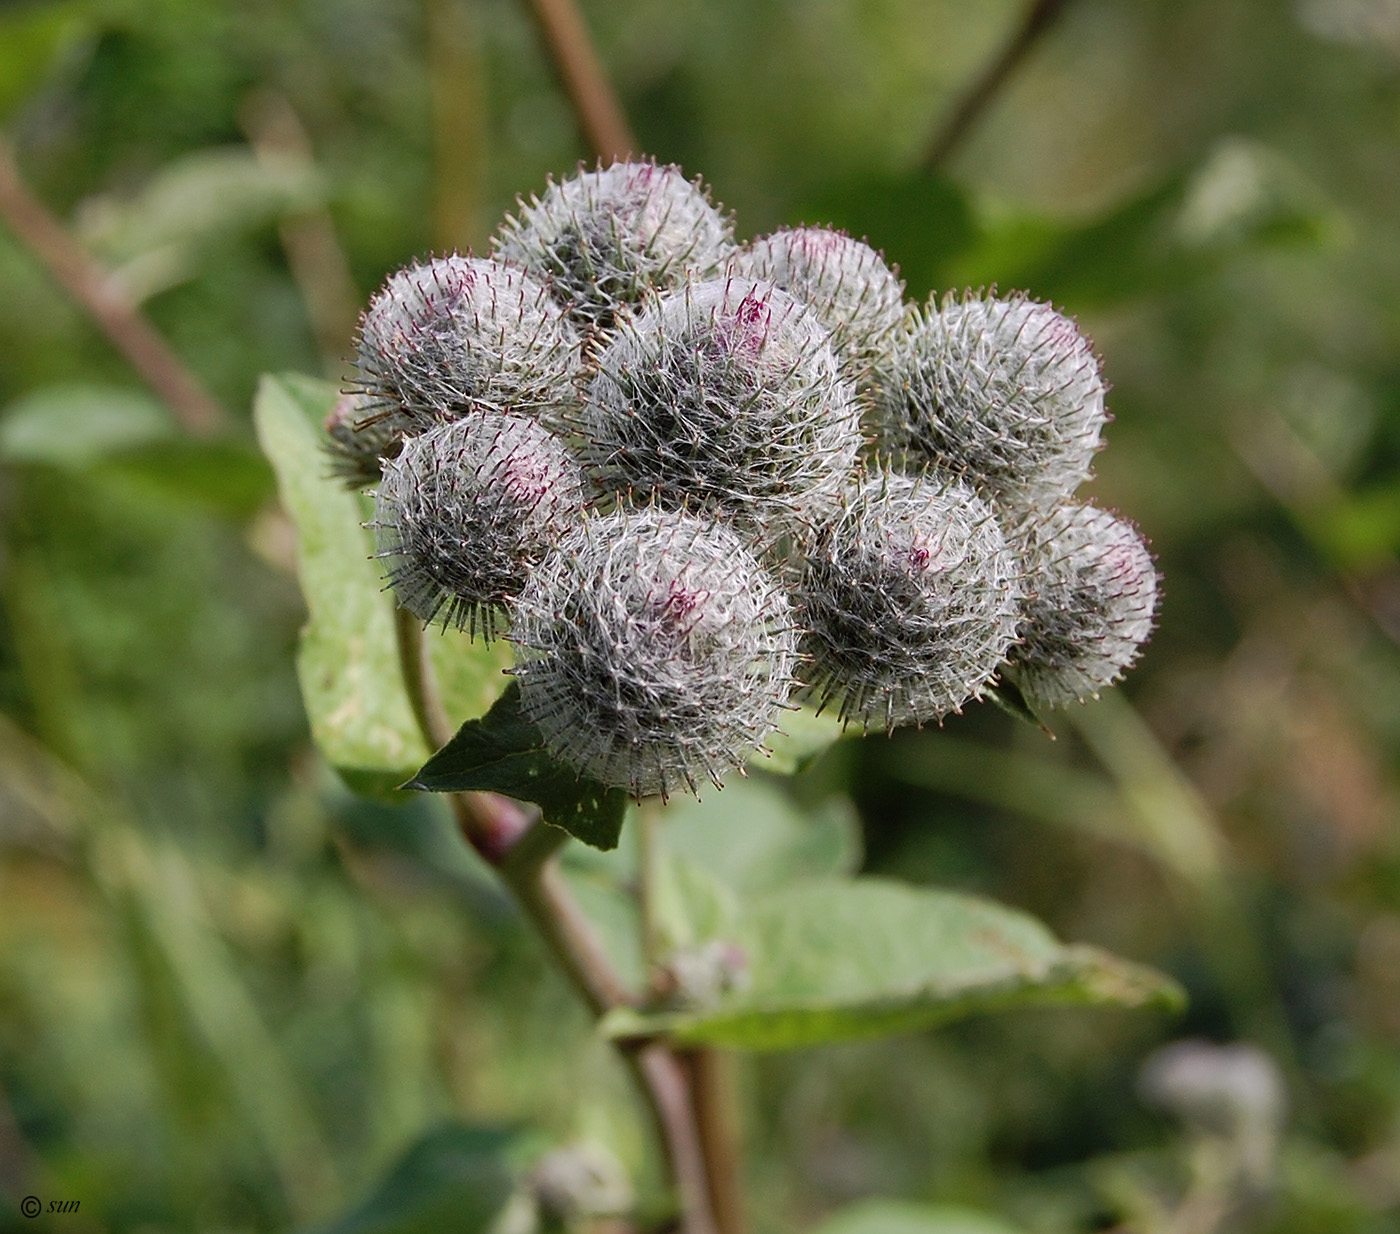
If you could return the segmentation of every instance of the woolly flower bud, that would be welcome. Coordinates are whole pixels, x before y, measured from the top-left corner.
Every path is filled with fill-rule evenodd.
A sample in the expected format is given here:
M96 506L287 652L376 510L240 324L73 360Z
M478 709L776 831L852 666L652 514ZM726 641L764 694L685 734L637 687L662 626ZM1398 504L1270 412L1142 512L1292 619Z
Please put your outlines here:
M843 379L827 333L814 314L771 283L730 279L694 284L656 300L634 318L621 322L617 336L599 359L599 369L581 409L580 435L588 442L587 458L605 487L656 497L662 504L717 511L744 527L771 531L812 521L834 505L862 443L854 389Z
M1073 322L1050 307L1018 295L1006 300L972 295L960 301L947 297L940 309L925 314L895 353L884 384L896 445L961 473L1000 496L1042 504L1068 497L1088 477L1106 417L1103 384L1096 356Z
M903 283L872 247L841 232L826 228L786 229L755 240L733 257L727 268L738 276L769 281L809 306L831 332L838 352L860 365L880 350L904 316Z
M323 427L327 436L323 444L331 464L331 473L352 489L361 489L375 482L381 475L385 460L394 456L401 447L402 433L391 418L377 413L373 404L360 392L341 395L325 419Z
M886 728L938 719L982 694L1016 636L1020 570L989 507L960 481L929 476L917 479L885 472L863 477L807 552L796 597L804 635L799 649L805 659L798 673L821 708L837 703L841 720Z
M545 280L579 323L609 329L619 311L639 302L649 290L674 287L685 279L710 277L732 247L731 229L699 184L686 181L679 168L646 163L620 163L550 185L543 198L521 205L519 218L508 217L494 242L497 254Z
M1053 708L1088 699L1120 678L1151 633L1156 603L1157 577L1151 555L1139 532L1130 524L1091 505L1067 505L1047 515L1029 514L1012 533L1012 540L1021 551L1027 568L1027 590L1020 642L1008 656L1018 685L1029 701Z
M1154 1052L1143 1067L1139 1079L1140 1092L1152 1104L1175 1113L1190 1124L1221 1134L1237 1134L1242 1127L1280 1128L1288 1105L1285 1083L1277 1063L1265 1050L1245 1042L1221 1045L1199 1040L1182 1040Z
M511 637L516 644L522 709L540 728L552 755L582 773L635 795L668 794L683 785L694 794L701 776L719 785L723 772L740 766L777 724L790 690L795 641L787 599L732 530L685 515L644 508L585 518L532 574L518 602Z
M580 361L576 332L543 286L523 272L495 261L456 254L397 271L372 300L360 324L358 375L364 393L396 427L415 433L476 408L534 414L549 422L571 397L573 377Z
M399 457L387 465L377 493L373 525L379 551L399 603L425 622L434 621L494 637L497 618L524 586L529 569L580 515L586 495L582 473L559 441L533 420L480 410L406 440Z
M544 1156L532 1170L527 1181L540 1212L547 1220L546 1230L575 1228L573 1223L580 1217L614 1216L628 1212L634 1204L633 1188L624 1166L605 1146L592 1142L582 1142L555 1149Z

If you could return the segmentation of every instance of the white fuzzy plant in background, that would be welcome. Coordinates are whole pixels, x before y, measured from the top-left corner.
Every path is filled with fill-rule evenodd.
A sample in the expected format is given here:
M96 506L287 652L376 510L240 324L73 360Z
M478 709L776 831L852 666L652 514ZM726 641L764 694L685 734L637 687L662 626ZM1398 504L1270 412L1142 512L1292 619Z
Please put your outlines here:
M372 300L362 320L356 383L327 427L336 470L355 486L379 480L373 524L388 583L410 613L489 638L505 628L514 644L522 710L563 765L638 797L718 784L776 732L788 707L809 701L864 729L936 722L1008 678L1034 708L1088 700L1122 676L1153 629L1157 578L1150 551L1132 524L1073 498L1089 474L1107 416L1098 359L1071 319L1019 293L1004 299L978 293L907 307L897 275L870 246L829 228L785 229L741 248L705 190L672 167L629 162L555 183L501 226L493 259L452 255L398 271Z

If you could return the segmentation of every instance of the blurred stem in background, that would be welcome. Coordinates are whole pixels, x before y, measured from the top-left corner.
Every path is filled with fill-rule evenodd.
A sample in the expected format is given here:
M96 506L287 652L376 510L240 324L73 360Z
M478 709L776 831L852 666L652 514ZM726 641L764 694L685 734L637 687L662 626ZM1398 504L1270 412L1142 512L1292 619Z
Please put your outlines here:
M322 206L295 213L284 214L278 221L278 230L291 272L304 302L327 378L339 380L349 355L361 302L329 211ZM315 154L309 137L294 108L283 94L266 87L247 96L240 118L258 161L268 168L311 176L316 170Z
M96 260L92 258L35 196L24 180L8 137L0 132L0 216L93 321L145 381L164 400L187 432L206 438L225 428L227 415L205 387Z
M1067 8L1071 0L1030 0L1022 20L998 53L988 63L959 98L928 145L922 160L923 171L940 171L1009 82L1037 44L1051 29Z
M485 251L488 233L482 204L489 157L486 112L485 68L477 29L480 5L474 0L425 0L424 10L431 97L434 160L433 241L439 251Z

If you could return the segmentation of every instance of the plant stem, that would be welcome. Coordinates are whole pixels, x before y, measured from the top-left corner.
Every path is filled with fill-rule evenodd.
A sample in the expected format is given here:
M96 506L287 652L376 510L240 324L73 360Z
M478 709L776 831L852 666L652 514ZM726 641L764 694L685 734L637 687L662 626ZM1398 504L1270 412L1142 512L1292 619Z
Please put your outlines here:
M554 961L585 1001L595 1018L635 1001L604 950L594 928L571 895L558 866L557 854L569 836L517 802L497 794L472 792L447 795L460 830L471 845L495 869L537 931ZM712 1215L706 1166L689 1080L684 1066L673 1051L663 1044L630 1042L618 1046L650 1108L681 1212L680 1234L721 1234ZM442 709L419 624L414 616L401 609L395 611L400 668L413 710L426 741L437 750L452 733Z
M739 1179L739 1162L734 1124L732 1077L732 1059L716 1049L698 1048L687 1054L696 1121L705 1161L708 1195L714 1212L717 1234L746 1234Z
M641 151L603 68L575 0L530 0L530 5L541 31L547 50L569 98L585 140L595 155L605 164L620 160Z
M496 868L562 970L583 997L596 1018L633 1000L602 948L592 926L569 893L555 858L568 835L539 819L519 840ZM668 1164L682 1214L681 1234L722 1234L712 1218L708 1174L694 1104L694 1096L684 1067L673 1051L659 1043L631 1044L619 1047L648 1102ZM487 794L457 794L461 797L481 797Z
M485 14L479 0L427 0L423 9L426 28L428 81L431 102L434 164L433 211L433 240L440 250L482 250L490 233L483 225L481 203L486 191L488 132L484 66L478 28Z
M444 709L428 657L428 651L423 629L417 617L405 608L395 607L395 631L403 681L416 722L431 750L436 751L446 744L453 734L451 722Z
M957 148L1036 44L1068 7L1069 0L1032 0L1020 25L962 96L928 147L922 161L922 168L928 172L939 170Z
M658 805L653 799L639 804L635 813L638 841L638 865L636 894L640 923L642 950L647 980L653 994L657 989L657 981L662 977L661 968L663 945L657 913L656 895L659 855L657 847Z
M131 303L108 272L91 257L33 193L22 176L8 138L0 132L0 214L19 240L34 254L147 383L166 402L181 425L192 434L207 438L224 429L227 414L135 305Z

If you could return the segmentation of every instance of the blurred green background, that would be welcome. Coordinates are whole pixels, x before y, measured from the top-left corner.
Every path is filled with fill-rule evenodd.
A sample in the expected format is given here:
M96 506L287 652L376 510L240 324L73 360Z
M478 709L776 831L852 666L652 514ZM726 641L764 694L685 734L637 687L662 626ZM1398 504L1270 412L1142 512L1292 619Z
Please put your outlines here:
M1400 5L1381 0L1074 0L949 159L930 172L924 154L954 103L1024 14L1012 0L594 0L584 12L642 145L709 181L746 239L786 222L834 222L870 239L901 266L913 297L967 285L1022 287L1076 315L1103 355L1115 416L1091 495L1138 520L1153 542L1165 581L1159 633L1122 690L1055 720L1056 741L984 705L934 731L843 742L783 792L802 808L856 803L867 871L983 893L1041 916L1061 935L1164 968L1191 991L1186 1014L1025 1011L887 1042L743 1060L738 1075L753 1232L786 1234L866 1195L972 1204L1035 1234L1104 1230L1356 1234L1400 1230L1400 565ZM292 664L302 606L291 570L292 540L246 412L260 372L291 369L340 379L359 303L411 256L483 243L504 211L587 154L525 4L510 0L12 0L0 4L0 120L29 183L229 410L231 429L214 443L189 438L6 225L0 230L0 1231L46 1229L17 1215L21 1195L82 1201L52 1229L229 1232L317 1228L357 1202L418 1137L449 1121L528 1126L521 1157L579 1139L603 1142L645 1181L651 1165L625 1076L434 802L375 805L353 798L311 751ZM1135 1076L1154 1048L1180 1037L1253 1042L1273 1056L1289 1088L1287 1126L1255 1202L1226 1219L1176 1211L1205 1136L1144 1102ZM726 809L759 809L758 790L733 786Z

